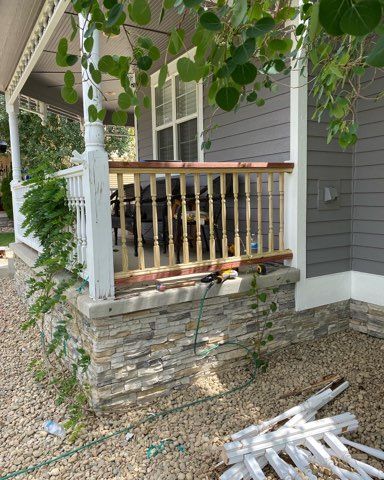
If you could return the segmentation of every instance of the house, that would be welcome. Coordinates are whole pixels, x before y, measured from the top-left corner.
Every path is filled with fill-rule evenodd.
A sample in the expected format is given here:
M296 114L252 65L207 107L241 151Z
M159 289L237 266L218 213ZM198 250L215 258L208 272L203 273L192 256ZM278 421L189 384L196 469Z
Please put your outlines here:
M67 180L69 203L76 213L77 256L86 265L82 275L90 287L80 295L73 292L71 300L77 321L71 335L69 353L82 344L92 356L87 378L95 407L109 407L150 400L177 386L189 383L195 374L241 361L240 353L234 348L218 353L210 361L196 360L192 353L193 333L197 310L204 287L200 284L158 292L154 286L155 279L240 266L240 277L212 288L207 305L203 341L208 344L227 338L250 342L258 328L247 295L252 277L246 270L256 263L277 262L268 274L258 279L261 289L273 288L278 310L273 315L274 348L350 328L381 337L384 333L384 219L383 144L384 103L361 100L358 106L359 140L354 148L343 152L336 143L326 144L326 124L311 120L314 107L306 78L296 70L280 78L278 92L261 91L266 105L246 104L236 112L213 112L207 101L207 85L180 83L173 59L169 63L169 76L163 89L157 89L158 72L164 57L153 66L147 93L153 104L136 121L131 111L128 120L135 129L138 162L110 162L103 148L103 123L86 121L90 103L101 105L101 97L83 98L84 114L80 104L66 105L59 95L64 70L56 66L55 53L60 37L70 34L72 12L69 0L13 0L2 13L0 34L2 41L0 89L6 93L11 135L15 230L15 279L21 293L40 248L35 239L24 235L20 209L27 186L22 184L17 119L20 94L35 99L40 116L46 107L58 113L84 117L86 150L74 157L74 166L57 174ZM95 46L93 55L124 52L130 47L123 35L108 40L94 31ZM109 176L115 176L119 198L130 197L119 204L118 245L113 247ZM154 20L145 33L165 52L169 29L177 19L168 14L159 28ZM103 82L108 117L117 104L118 82L110 77ZM201 133L213 122L219 126L213 130L211 150L200 149ZM79 94L88 89L89 81L78 71L75 78ZM366 88L375 93L382 88L383 77L379 77ZM195 25L187 18L188 37L185 55L190 55L190 37ZM161 1L153 0L154 9L161 10Z

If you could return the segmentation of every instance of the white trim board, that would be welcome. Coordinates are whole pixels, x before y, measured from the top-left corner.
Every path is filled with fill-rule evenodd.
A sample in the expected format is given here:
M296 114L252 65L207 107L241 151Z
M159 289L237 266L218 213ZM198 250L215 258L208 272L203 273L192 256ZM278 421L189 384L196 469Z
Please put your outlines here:
M355 271L351 271L351 297L352 299L374 304L384 306L384 276Z
M339 273L304 279L297 283L295 292L296 310L300 311L337 302L352 299L377 305L384 306L384 276L355 271L348 271Z

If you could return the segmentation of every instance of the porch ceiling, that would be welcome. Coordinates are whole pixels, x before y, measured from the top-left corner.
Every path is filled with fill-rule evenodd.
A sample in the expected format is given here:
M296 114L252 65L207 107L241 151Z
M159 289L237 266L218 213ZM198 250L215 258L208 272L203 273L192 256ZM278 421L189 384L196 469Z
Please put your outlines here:
M82 116L82 104L81 73L78 65L75 73L76 87L80 100L76 105L68 105L62 100L60 91L63 84L63 76L66 69L57 66L55 58L58 42L63 36L70 37L72 31L71 24L71 16L76 15L70 5L63 16L23 88L21 93L70 112ZM5 91L45 0L0 0L0 45L2 45L0 56L1 65L0 72L0 90ZM144 28L137 28L130 23L128 17L124 28L134 39L140 35L145 35L151 38L162 53L166 51L169 32L180 21L180 17L175 13L168 12L160 25L158 21L162 4L161 0L152 0L152 22ZM123 31L119 36L110 38L101 35L101 55L109 54L126 55L131 49L126 35ZM117 107L117 99L121 89L117 80L105 74L102 85L102 89L105 96L104 105L108 112L107 122L111 112ZM69 48L70 53L79 54L79 38L75 37ZM186 18L182 24L188 33L193 33L193 18ZM162 58L152 66L152 71L156 71L164 60ZM133 125L134 120L132 111L128 120L128 125Z

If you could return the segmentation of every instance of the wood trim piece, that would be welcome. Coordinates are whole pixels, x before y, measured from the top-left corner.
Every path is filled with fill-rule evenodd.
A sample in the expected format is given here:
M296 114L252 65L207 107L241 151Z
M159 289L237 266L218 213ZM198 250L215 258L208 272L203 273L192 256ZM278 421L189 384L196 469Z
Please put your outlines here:
M215 172L219 169L222 171L231 171L239 169L246 171L264 171L268 170L273 171L281 171L289 173L293 170L294 164L290 162L219 162L209 162L205 163L199 162L162 162L158 161L140 162L126 162L114 161L109 163L109 168L111 173L120 173L120 170L134 169L138 171L149 173L153 170L154 173L173 173L177 170L182 170L186 169L196 171L210 171Z
M213 261L208 260L197 263L183 264L172 267L161 267L157 269L148 269L147 273L138 270L127 273L122 272L115 274L115 281L116 285L128 285L145 281L154 281L161 278L165 278L171 276L176 276L209 271L213 271L233 268L237 268L243 265L258 264L270 261L280 261L292 258L292 253L289 249L282 252L270 253L258 256L250 257L234 257L221 261L217 260Z

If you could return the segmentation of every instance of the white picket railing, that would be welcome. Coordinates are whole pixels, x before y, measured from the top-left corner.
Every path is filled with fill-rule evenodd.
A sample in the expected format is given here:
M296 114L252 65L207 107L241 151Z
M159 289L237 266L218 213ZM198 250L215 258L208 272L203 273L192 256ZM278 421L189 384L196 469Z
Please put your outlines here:
M22 242L40 253L42 252L42 247L39 242L34 236L30 235L26 235L25 230L22 226L25 218L20 210L24 202L24 197L28 190L31 188L30 185L20 183L12 186L13 192L13 202L15 203L14 214L14 225L16 241Z
M84 268L82 272L82 277L87 279L87 243L86 220L86 206L84 194L84 186L83 165L79 165L56 172L54 176L65 179L67 184L67 194L69 207L75 214L75 221L73 227L74 240L76 245L72 259L76 259L76 261L84 265Z
M83 165L78 165L73 167L56 172L53 176L65 179L67 184L68 207L75 213L75 221L73 227L73 232L76 245L73 253L72 260L76 259L80 263L85 266L81 274L83 278L87 278L87 243L86 220L86 209L84 193L83 176ZM13 187L14 191L14 201L16 201L15 217L14 222L17 241L22 242L40 253L42 252L42 248L38 240L33 235L26 235L25 230L22 226L25 217L20 211L26 192L33 186L29 184L20 184Z

